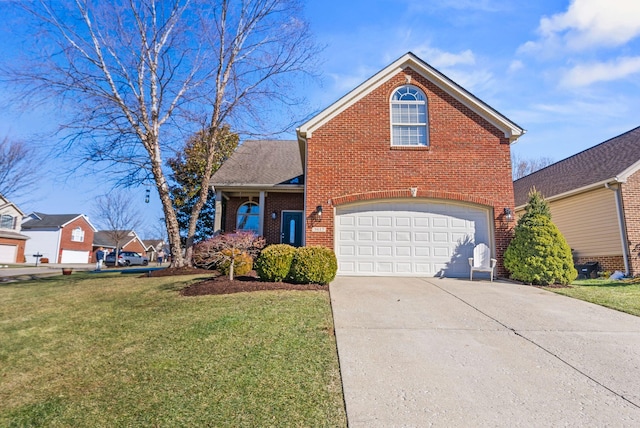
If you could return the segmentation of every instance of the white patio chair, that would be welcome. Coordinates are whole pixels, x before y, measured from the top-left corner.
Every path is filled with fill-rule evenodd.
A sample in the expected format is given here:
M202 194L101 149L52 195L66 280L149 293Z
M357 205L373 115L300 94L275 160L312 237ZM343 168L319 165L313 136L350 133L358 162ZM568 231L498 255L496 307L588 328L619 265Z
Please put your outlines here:
M489 247L485 243L481 243L476 245L473 252L473 257L468 259L471 268L470 271L470 280L473 280L473 271L489 272L491 281L493 281L493 277L494 269L498 261L494 258L490 258L491 254Z

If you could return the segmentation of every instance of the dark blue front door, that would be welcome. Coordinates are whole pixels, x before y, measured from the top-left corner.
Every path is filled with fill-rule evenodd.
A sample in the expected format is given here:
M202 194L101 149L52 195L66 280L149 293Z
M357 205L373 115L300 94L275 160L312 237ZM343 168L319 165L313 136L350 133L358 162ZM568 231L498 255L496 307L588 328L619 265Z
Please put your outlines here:
M281 231L282 243L298 247L302 245L302 212L288 212L284 211L282 215L282 222Z

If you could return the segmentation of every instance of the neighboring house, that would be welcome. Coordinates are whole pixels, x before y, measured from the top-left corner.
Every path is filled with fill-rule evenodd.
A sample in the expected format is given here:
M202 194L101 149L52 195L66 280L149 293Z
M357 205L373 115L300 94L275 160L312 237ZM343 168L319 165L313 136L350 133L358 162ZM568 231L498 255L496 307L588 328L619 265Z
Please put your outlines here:
M92 256L92 262L96 262L96 253L99 247L103 247L107 253L114 251L117 245L121 251L131 251L146 255L146 251L147 247L134 230L126 230L108 231L102 230L96 232L94 236ZM116 243L116 238L120 238L120 242Z
M22 263L26 261L25 254L25 242L30 238L21 233L21 220L24 214L16 205L0 195L0 263ZM37 260L33 258L34 263Z
M534 187L543 195L549 204L553 221L562 233L573 251L575 262L579 264L598 261L602 270L619 270L631 275L640 275L640 127L634 129L515 181L514 186L516 213L521 215L528 200L529 191Z
M159 249L163 249L167 255L169 252L168 245L164 240L158 239L151 239L153 240L148 240L142 241L146 249L146 255L149 260L155 262L157 259L157 253L161 250Z
M35 212L25 217L22 222L22 233L30 237L27 242L25 251L27 255L39 253L51 263L90 263L92 246L96 228L91 224L86 216L81 214L47 214Z
M503 274L502 255L509 242L512 224L505 214L514 209L510 157L510 146L524 130L413 54L407 53L299 127L296 141L245 141L212 177L211 183L216 193L216 233L250 228L266 238L268 243L282 242L297 245L321 245L335 249L341 275L465 276L469 273L468 260L475 244L486 243L499 261L499 273Z

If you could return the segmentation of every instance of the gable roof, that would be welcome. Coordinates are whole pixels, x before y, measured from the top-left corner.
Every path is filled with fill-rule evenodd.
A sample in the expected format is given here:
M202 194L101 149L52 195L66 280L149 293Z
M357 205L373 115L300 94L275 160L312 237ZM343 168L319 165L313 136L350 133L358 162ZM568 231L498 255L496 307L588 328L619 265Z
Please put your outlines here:
M302 180L298 183L290 183L290 181L304 174L300 149L297 141L285 140L249 140L242 143L231 156L213 175L210 184L216 187L254 187L295 186L295 184L303 184Z
M525 130L485 103L436 69L431 66L412 53L408 52L354 89L324 110L297 128L298 139L311 138L313 132L370 93L379 86L407 68L410 68L421 75L458 101L479 115L497 128L504 132L505 137L512 143L525 133Z
M166 244L164 240L160 239L147 239L149 240L144 240L143 243L147 251L152 250L154 250L159 247L164 247Z
M138 239L145 248L146 250L146 247L143 242L138 236L134 230L116 230L112 231L103 230L97 231L94 235L93 245L106 247L115 248L116 244L114 237L115 233L118 233L119 236L125 236L128 240L119 243L119 247L123 247L135 240Z
M0 195L0 209L3 209L9 207L13 207L13 208L20 216L24 216L24 214L15 203L12 202L6 198L1 194Z
M631 130L572 156L548 166L536 172L514 181L515 207L526 206L529 191L533 186L547 199L562 196L566 196L596 187L602 186L606 183L619 182L624 183L629 176L640 169L640 127Z
M62 228L78 218L83 218L95 232L97 230L91 223L85 215L81 214L46 214L38 212L32 212L25 220L22 224L22 229L25 230L41 229Z

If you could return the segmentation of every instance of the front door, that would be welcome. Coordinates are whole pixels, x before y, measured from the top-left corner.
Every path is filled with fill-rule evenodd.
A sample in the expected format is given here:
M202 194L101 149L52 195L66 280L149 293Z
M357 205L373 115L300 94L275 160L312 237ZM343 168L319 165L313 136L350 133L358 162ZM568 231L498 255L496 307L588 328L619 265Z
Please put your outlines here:
M302 212L297 212L283 211L282 215L281 236L283 244L287 244L292 246L299 247L302 245L302 218L303 220Z

